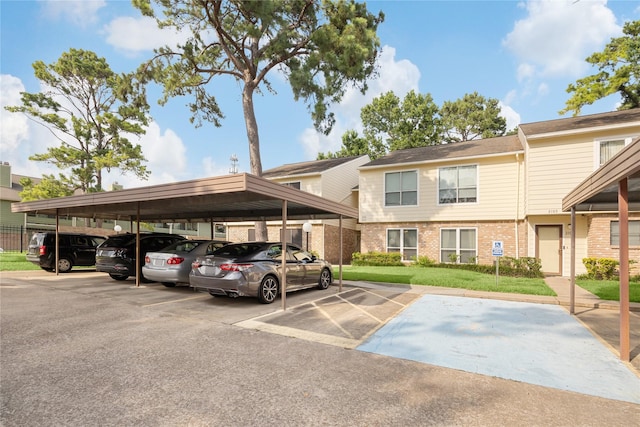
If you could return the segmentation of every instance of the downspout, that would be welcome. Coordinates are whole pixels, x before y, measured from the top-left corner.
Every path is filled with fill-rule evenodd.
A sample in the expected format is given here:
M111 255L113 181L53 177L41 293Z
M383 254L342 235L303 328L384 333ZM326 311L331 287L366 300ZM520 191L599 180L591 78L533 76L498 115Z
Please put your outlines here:
M517 168L517 182L516 207L515 216L514 220L515 238L515 258L518 259L519 257L519 239L518 224L519 212L520 190L520 170L519 153L515 153Z

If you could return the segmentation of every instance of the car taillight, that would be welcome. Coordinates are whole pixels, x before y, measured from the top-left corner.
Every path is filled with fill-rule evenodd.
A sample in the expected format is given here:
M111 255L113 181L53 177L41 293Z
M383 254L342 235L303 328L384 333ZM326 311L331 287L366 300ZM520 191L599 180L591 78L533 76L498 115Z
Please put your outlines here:
M218 267L223 271L244 271L254 266L253 265L253 264L246 263L240 264L233 263L229 264L222 264Z
M169 258L166 263L169 265L176 265L181 264L184 260L184 258L180 257L171 257L173 258Z
M196 269L200 268L201 265L200 262L196 261L193 261L191 267L192 265L192 269Z
M46 255L46 247L45 245L41 245L39 248L39 253L41 256Z
M150 258L149 256L145 256L145 263L149 264L150 262Z

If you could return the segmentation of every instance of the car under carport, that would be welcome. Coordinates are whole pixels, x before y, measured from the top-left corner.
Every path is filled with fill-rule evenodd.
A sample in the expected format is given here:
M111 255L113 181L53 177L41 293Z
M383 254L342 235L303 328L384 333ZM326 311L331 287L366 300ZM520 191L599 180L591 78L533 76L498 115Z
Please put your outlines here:
M288 220L325 219L339 219L340 258L339 267L339 285L342 290L342 271L343 249L342 218L358 218L358 209L353 207L287 186L282 185L251 174L243 173L166 184L34 201L12 203L12 212L54 215L56 219L56 230L59 230L59 217L72 217L129 221L137 223L137 239L139 239L141 222L230 222L279 220L284 231ZM286 293L282 292L282 308L286 310ZM140 284L140 272L138 267L136 286ZM286 284L286 272L282 280ZM286 237L286 231L281 234Z

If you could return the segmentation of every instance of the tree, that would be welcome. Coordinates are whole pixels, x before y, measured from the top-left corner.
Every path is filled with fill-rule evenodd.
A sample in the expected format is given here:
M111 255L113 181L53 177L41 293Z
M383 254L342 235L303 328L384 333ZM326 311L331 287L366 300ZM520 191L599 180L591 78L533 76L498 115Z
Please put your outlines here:
M626 22L623 28L624 36L611 39L602 52L597 52L586 58L587 62L596 67L599 71L592 75L577 80L575 84L570 84L566 91L573 94L566 102L565 108L558 113L565 114L572 111L574 116L579 115L583 107L618 92L621 97L621 102L618 109L622 110L640 107L640 21Z
M42 179L36 185L31 178L24 178L20 179L20 185L22 185L23 189L19 194L22 201L29 201L61 197L73 195L75 189L73 183L61 174L57 180L54 175L43 175Z
M368 155L373 158L375 158L371 151L371 147L366 139L359 136L356 130L347 130L342 136L342 146L340 150L334 153L330 151L326 153L319 152L316 160L318 160L356 156Z
M437 114L438 109L430 94L421 95L413 91L408 92L402 101L394 92L390 91L373 99L371 103L363 107L360 115L363 126L364 137L359 137L356 131L350 129L342 137L343 147L334 155L338 157L348 156L354 153L367 154L373 159L383 156L390 151L439 144L440 124Z
M194 99L188 104L192 113L191 121L199 127L204 119L219 127L223 115L213 94L208 92L211 80L219 76L229 76L239 82L242 88L242 104L249 147L251 174L262 176L258 126L254 110L253 96L261 87L272 90L266 76L273 70L279 70L285 74L293 91L294 99L306 101L316 129L329 133L335 120L328 106L340 101L348 86L358 87L363 92L367 89L366 80L374 73L379 47L376 27L385 19L382 13L375 15L368 12L364 3L357 3L353 0L301 0L279 1L201 0L182 1L168 0L153 0L163 9L164 19L157 17L150 0L133 0L134 5L145 15L155 17L160 27L170 27L189 31L190 35L185 43L176 47L166 46L156 50L153 58L140 67L139 74L142 81L155 81L163 86L162 104L173 96L192 95ZM266 239L266 224L256 223L256 239Z
M466 94L461 98L454 101L445 101L442 106L440 112L443 130L443 142L450 143L472 140L479 138L490 138L504 135L506 131L506 119L500 115L500 109L498 100L493 98L486 98L476 92L470 94Z
M140 146L134 145L127 139L127 135L140 135L145 133L143 126L148 123L147 114L148 108L144 91L135 89L130 75L118 75L112 71L104 58L98 58L94 52L72 49L61 55L57 62L47 65L40 61L33 63L35 75L47 89L39 93L21 92L22 105L6 107L7 111L23 113L50 130L52 135L60 142L59 146L48 148L47 153L31 155L30 160L47 162L68 173L62 174L58 180L52 175L45 176L43 180L29 188L29 197L46 197L67 193L66 189L79 190L83 192L102 191L102 172L117 168L126 173L131 172L144 180L148 176Z

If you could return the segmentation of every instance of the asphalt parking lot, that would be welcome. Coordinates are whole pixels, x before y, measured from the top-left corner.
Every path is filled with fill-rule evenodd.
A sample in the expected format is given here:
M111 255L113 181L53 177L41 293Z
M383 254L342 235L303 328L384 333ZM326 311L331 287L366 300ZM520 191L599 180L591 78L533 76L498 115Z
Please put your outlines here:
M421 295L405 290L380 291L346 287L340 295L336 286L325 291L307 290L287 295L287 312L281 312L279 302L265 306L250 298L216 298L184 288L168 288L153 283L136 288L133 281L117 282L100 273L80 271L58 276L43 272L0 275L0 356L1 426L45 425L477 425L627 425L640 417L640 405L446 368L415 361L352 349L381 332L390 320L407 311ZM337 309L348 307L348 313Z

